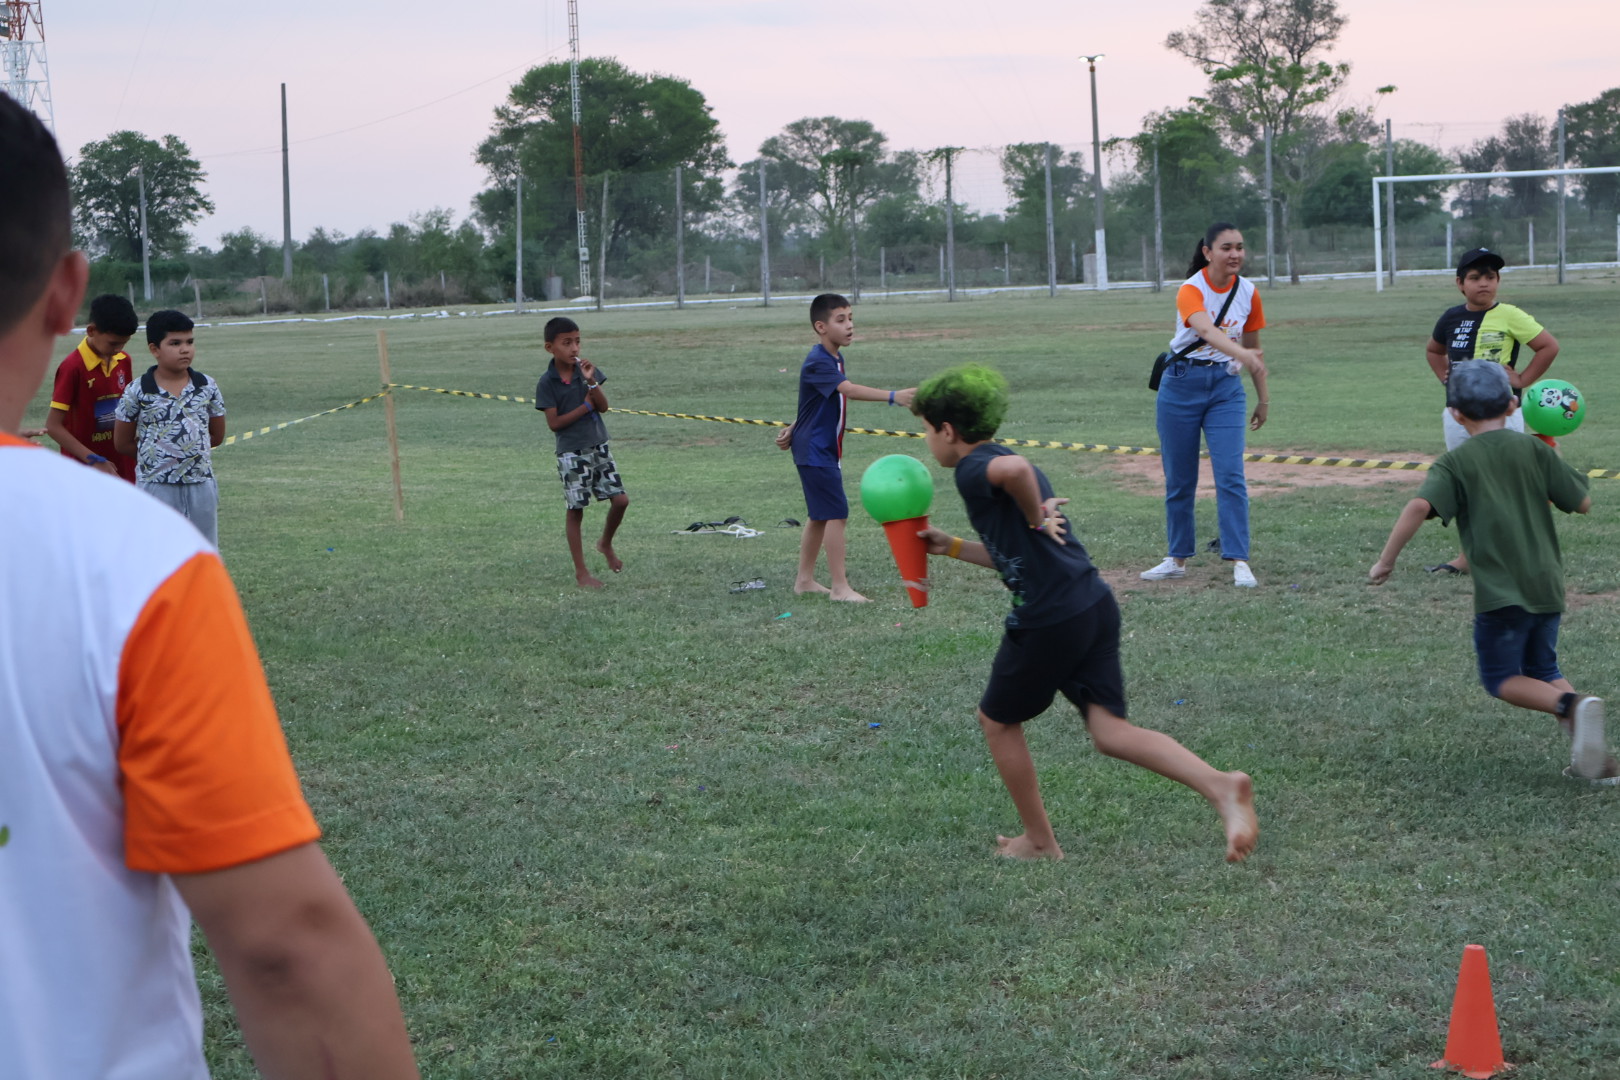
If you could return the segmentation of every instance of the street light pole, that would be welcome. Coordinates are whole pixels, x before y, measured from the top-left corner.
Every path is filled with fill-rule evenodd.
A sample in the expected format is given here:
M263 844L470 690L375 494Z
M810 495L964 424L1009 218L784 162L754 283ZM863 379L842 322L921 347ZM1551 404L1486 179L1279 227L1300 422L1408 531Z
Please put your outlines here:
M138 178L142 261L143 271L143 296L146 301L152 301L152 286L150 269L146 195L144 184L144 167L137 164L135 171Z
M1093 130L1094 187L1096 264L1096 289L1102 291L1108 288L1105 223L1104 218L1104 196L1101 165L1096 73L1096 61L1105 54L1091 54L1080 57L1088 62L1090 75Z

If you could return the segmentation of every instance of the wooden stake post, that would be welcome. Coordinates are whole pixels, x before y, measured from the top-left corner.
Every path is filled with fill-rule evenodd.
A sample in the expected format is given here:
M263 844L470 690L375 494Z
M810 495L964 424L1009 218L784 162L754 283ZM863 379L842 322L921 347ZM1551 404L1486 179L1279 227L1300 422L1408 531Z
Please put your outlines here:
M384 394L386 423L389 446L396 522L404 522L403 498L396 422L395 401L391 391L392 384L385 330L378 330L379 361Z

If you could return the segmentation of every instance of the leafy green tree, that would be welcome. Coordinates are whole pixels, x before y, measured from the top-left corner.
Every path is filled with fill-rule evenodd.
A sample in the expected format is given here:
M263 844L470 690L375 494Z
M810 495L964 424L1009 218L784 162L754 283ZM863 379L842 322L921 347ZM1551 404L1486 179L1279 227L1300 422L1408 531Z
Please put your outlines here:
M1230 221L1245 229L1264 219L1257 191L1245 182L1242 159L1224 142L1220 124L1211 116L1206 103L1196 101L1184 107L1147 115L1140 132L1126 141L1133 174L1115 180L1111 193L1119 209L1110 208L1110 220L1120 220L1121 230L1151 234L1153 218L1153 175L1155 143L1157 147L1168 277L1178 276L1195 237L1201 238L1208 226L1217 221Z
M782 132L761 144L757 161L736 180L734 191L737 202L757 206L758 160L766 163L768 189L781 192L781 205L790 221L812 226L834 251L848 243L848 226L881 198L917 196L920 159L912 152L890 153L886 137L869 122L826 116L803 118L787 125Z
M585 59L579 65L582 105L580 132L588 184L586 203L593 218L599 217L602 176L609 175L608 242L610 253L623 257L631 248L673 243L673 168L682 166L684 209L697 216L717 208L724 191L719 173L730 166L719 127L703 95L683 79L635 73L613 59ZM497 108L492 132L477 148L476 159L486 168L492 185L475 198L478 216L491 232L509 235L514 221L516 176L523 175L525 245L567 266L576 260L575 170L569 63L557 62L530 69L511 90L506 103ZM596 220L590 230L594 247L602 224Z
M1620 86L1604 92L1593 100L1565 107L1566 153L1568 158L1582 167L1598 167L1620 165ZM1601 174L1579 177L1589 215L1594 216L1600 211L1610 213L1620 211L1620 174Z
M1281 228L1287 254L1293 254L1293 209L1343 148L1370 135L1371 117L1367 111L1334 107L1348 77L1351 65L1326 60L1346 23L1334 0L1203 0L1192 29L1170 33L1165 46L1199 65L1210 80L1208 99L1210 111L1236 139L1246 143L1252 174L1263 169L1263 139L1266 129L1272 133L1274 194L1281 212ZM1290 258L1297 280L1299 261Z
M1046 142L1010 144L1003 148L1001 159L1003 183L1010 198L1004 226L1009 243L1022 253L1045 253L1046 180ZM1094 230L1093 190L1091 176L1084 167L1085 154L1078 152L1064 153L1054 145L1052 156L1052 209L1055 244L1060 251L1068 251L1071 242L1078 242L1082 250L1091 243ZM1058 261L1067 266L1067 256Z
M1386 174L1386 160L1384 147L1359 143L1347 146L1329 162L1320 179L1307 190L1301 205L1302 220L1311 225L1350 225L1369 226L1371 222L1371 177ZM1397 223L1409 224L1444 213L1447 181L1430 182L1405 182L1395 185L1395 211ZM1414 140L1401 139L1394 142L1395 169L1396 175L1431 175L1452 172L1452 161L1436 148Z
M69 175L75 207L76 241L88 250L119 259L141 260L140 172L144 177L147 214L147 233L153 258L180 256L190 244L185 229L215 209L213 203L202 193L201 185L206 175L183 141L171 134L154 141L137 132L125 130L83 145Z

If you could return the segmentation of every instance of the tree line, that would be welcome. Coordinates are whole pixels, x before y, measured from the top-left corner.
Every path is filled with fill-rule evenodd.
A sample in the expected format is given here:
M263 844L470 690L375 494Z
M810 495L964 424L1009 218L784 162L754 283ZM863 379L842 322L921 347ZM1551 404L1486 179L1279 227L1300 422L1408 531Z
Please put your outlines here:
M648 292L672 292L677 167L688 260L707 258L724 278L757 289L761 221L774 256L840 262L883 247L902 271L944 240L946 209L939 181L943 153L896 149L871 121L828 116L801 118L764 141L750 160L734 162L703 93L682 78L633 72L612 58L581 61L583 184L575 177L569 65L562 61L532 68L513 86L475 152L488 180L461 221L447 208L428 209L381 232L365 229L351 236L317 227L295 246L293 263L302 298L282 286L279 303L307 307L315 279L338 280L341 303L365 304L385 270L410 302L510 298L515 278L517 198L521 189L527 293L554 274L574 284L578 261L576 200L583 185L593 266L605 258L610 277ZM1187 28L1168 34L1165 47L1199 67L1208 80L1202 95L1145 117L1137 134L1112 141L1105 210L1111 235L1122 239L1152 233L1156 179L1166 235L1180 243L1219 217L1252 229L1265 221L1267 144L1278 248L1291 267L1300 230L1371 225L1370 179L1387 168L1377 110L1386 86L1370 101L1347 100L1350 64L1332 56L1346 21L1335 0L1205 0ZM204 193L205 173L181 138L122 131L83 146L71 171L80 243L95 255L101 284L139 272L141 184L154 274L227 291L247 279L281 277L281 243L244 227L202 246L186 231L215 209ZM1029 142L999 148L1006 212L984 214L954 199L956 243L1013 252L1046 252L1047 187L1059 250L1092 247L1093 185L1085 155ZM1478 223L1534 218L1553 211L1553 183L1545 179L1395 185L1395 219L1404 228L1448 219ZM1396 174L1540 169L1556 165L1557 124L1545 116L1509 117L1497 133L1449 154L1415 139L1393 145ZM1620 165L1620 86L1563 108L1566 159L1570 165ZM1576 213L1609 222L1620 207L1620 180L1611 175L1580 178L1568 186Z

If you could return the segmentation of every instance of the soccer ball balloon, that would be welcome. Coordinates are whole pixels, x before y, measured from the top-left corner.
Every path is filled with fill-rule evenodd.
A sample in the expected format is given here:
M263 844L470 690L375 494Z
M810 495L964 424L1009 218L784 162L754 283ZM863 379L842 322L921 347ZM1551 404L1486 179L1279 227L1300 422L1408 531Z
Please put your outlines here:
M933 495L933 482L928 470L920 461L907 455L895 454L876 459L863 473L860 484L860 496L862 504L875 520L881 523L911 519L928 515Z
M1527 426L1537 433L1552 437L1568 435L1576 430L1586 417L1585 399L1575 386L1565 381L1556 379L1543 379L1524 391L1521 405Z

